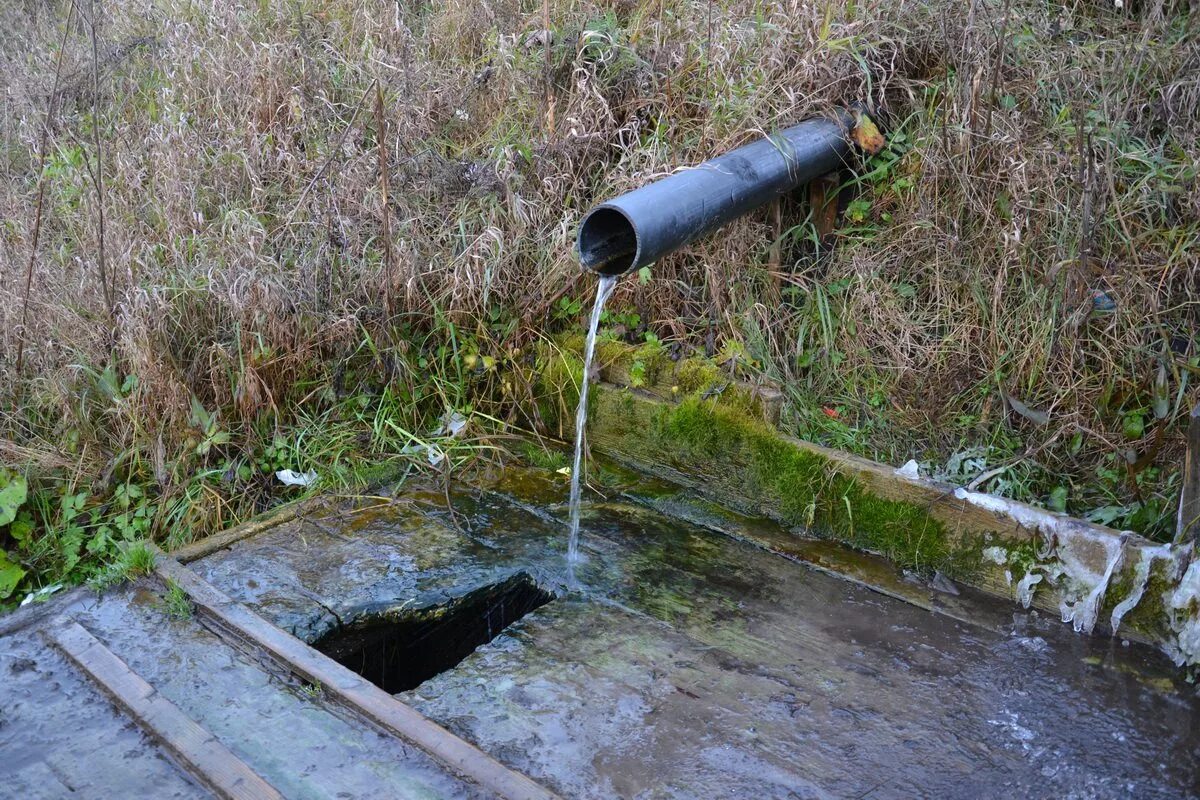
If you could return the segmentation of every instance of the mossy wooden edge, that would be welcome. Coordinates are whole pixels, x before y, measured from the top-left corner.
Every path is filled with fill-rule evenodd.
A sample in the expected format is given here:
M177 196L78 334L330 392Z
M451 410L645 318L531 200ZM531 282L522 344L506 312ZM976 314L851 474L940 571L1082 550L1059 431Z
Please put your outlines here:
M636 347L601 340L596 350L601 383L592 385L588 445L646 473L665 473L716 501L883 556L902 567L926 575L937 572L1000 598L1015 600L1015 584L1038 559L1043 535L1014 518L955 495L955 487L899 475L894 467L790 437L777 430L780 396L776 387L741 382L736 369L697 357L674 362L657 346ZM582 368L572 342L562 342L543 363L541 409L545 418L569 436ZM1138 605L1124 617L1121 637L1170 648L1173 638L1162 596L1172 581L1170 564L1153 561L1150 579ZM1103 632L1112 609L1135 590L1134 569L1140 550L1154 545L1127 533L1125 554L1107 590L1095 630ZM1096 573L1103 573L1107 542L1116 542L1122 533L1062 516L1068 526L1086 533L1076 554ZM1057 616L1062 595L1044 582L1033 596L1033 606ZM1002 546L1008 556L1003 564L985 557L985 549ZM1037 515L1046 513L1014 502L1011 506Z
M202 558L264 531L324 507L330 500L326 497L320 495L300 499L277 506L241 523L190 543L171 551L170 556L185 564Z

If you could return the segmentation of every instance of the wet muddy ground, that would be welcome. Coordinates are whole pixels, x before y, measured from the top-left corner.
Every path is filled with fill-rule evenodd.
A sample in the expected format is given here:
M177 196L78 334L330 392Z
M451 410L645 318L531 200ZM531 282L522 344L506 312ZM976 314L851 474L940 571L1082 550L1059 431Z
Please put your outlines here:
M636 480L589 499L583 517L578 593L566 590L566 484L561 475L515 469L486 488L456 487L451 511L442 492L404 489L387 501L361 501L272 528L191 564L191 568L226 593L380 683L433 720L565 797L695 798L958 797L1170 798L1199 796L1200 698L1158 652L1113 640L1078 636L1059 622L973 595L941 595L872 559L712 508L681 491ZM168 614L159 585L147 580L98 599L91 595L63 609L287 797L477 797L423 753L369 726L251 653L231 646L193 619ZM194 797L206 795L32 629L0 637L0 797Z

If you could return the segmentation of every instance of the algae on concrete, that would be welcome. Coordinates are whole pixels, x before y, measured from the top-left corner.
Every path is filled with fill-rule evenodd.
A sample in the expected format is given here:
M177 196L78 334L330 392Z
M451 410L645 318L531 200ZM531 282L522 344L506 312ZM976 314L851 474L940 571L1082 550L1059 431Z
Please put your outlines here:
M1005 500L897 475L893 468L786 436L775 427L778 404L771 401L772 392L740 381L735 361L725 365L695 356L670 364L656 350L652 382L630 380L643 349L608 340L603 347L602 377L621 385L592 384L588 440L593 447L631 465L684 482L720 502L775 518L789 526L883 556L925 577L939 573L1002 597L1031 599L1038 608L1053 612L1077 607L1096 586L1077 585L1079 577L1099 579L1118 532ZM1153 544L1128 536L1130 552L1116 566L1109 592L1102 599L1103 620L1127 597L1139 602L1123 619L1122 635L1172 648L1176 636L1159 588L1179 579L1179 553L1173 553L1170 565L1154 561L1152 576L1140 599L1135 596L1137 562ZM561 370L580 369L568 341L554 353L562 364L541 382L542 405L562 390ZM1062 548L1082 550L1070 558L1088 569L1060 570L1055 553ZM1026 586L1020 580L1033 571L1047 574L1048 580ZM984 554L999 547L1012 557L998 562Z

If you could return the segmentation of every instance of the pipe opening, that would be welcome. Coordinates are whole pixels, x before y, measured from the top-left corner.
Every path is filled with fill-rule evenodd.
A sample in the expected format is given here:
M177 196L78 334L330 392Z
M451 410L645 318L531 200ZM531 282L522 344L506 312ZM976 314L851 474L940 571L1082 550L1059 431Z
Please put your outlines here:
M586 216L580 227L578 239L581 262L584 268L606 275L619 275L628 271L635 263L639 248L637 233L629 219L619 210L608 207L599 207Z

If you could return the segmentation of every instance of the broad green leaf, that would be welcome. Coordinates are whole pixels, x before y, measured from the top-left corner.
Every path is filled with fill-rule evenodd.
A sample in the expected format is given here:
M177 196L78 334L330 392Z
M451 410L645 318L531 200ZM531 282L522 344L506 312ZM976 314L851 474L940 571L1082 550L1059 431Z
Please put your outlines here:
M15 590L19 583L25 575L25 570L10 560L4 551L0 551L0 600L7 599Z
M1126 415L1123 422L1123 433L1127 440L1135 440L1139 439L1144 435L1145 429L1145 421L1141 413L1133 412Z
M17 512L27 499L28 489L25 476L18 474L6 474L0 471L0 526L8 525L16 519Z
M9 528L9 533L20 547L25 547L30 541L34 527L33 518L27 510L21 512Z
M207 431L211 423L211 416L193 394L190 401L191 422L194 427L203 431Z
M107 526L101 526L92 537L87 544L87 551L94 555L105 552L108 548L111 540L111 529Z

